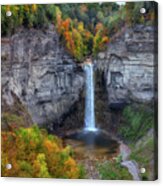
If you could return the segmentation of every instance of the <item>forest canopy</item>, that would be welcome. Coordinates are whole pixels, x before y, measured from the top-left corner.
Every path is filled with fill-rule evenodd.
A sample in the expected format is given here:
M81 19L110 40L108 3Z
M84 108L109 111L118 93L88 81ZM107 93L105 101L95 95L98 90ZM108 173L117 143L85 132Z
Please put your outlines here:
M2 6L2 36L10 36L15 33L19 29L23 27L28 28L33 28L45 30L52 24L57 30L61 40L65 45L70 54L75 57L78 62L82 61L89 56L95 56L99 51L104 50L111 37L117 32L121 30L125 25L132 26L136 24L144 24L149 25L153 24L155 17L154 5L153 2L133 2L127 3L121 6L116 3L111 2L107 3L99 3L65 4L56 4L38 5L34 4L30 5L6 5ZM146 14L140 14L140 8L146 7ZM6 13L7 11L12 11L12 16L7 18Z

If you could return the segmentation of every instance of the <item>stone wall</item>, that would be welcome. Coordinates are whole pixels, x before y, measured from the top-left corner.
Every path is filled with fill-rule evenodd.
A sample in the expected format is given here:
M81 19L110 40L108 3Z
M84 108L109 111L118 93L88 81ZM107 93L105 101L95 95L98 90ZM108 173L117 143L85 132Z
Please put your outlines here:
M155 86L154 77L155 73L154 72L157 66L156 56L156 52L157 48L155 46L157 41L154 34L155 32L153 27L146 27L139 25L132 29L125 29L123 33L112 41L110 43L108 47L107 51L98 53L98 57L95 61L95 65L97 69L99 69L104 72L104 76L105 80L106 88L108 92L108 98L109 104L113 106L117 104L130 103L131 101L140 102L149 102L154 99Z

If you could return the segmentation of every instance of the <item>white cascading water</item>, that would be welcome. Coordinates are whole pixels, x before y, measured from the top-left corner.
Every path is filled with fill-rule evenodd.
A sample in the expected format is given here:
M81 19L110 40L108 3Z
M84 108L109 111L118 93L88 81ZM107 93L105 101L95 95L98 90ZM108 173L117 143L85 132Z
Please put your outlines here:
M91 131L95 131L98 129L95 126L95 119L94 102L94 85L93 64L89 63L88 63L84 65L84 67L86 78L86 88L85 105L85 126L84 130Z

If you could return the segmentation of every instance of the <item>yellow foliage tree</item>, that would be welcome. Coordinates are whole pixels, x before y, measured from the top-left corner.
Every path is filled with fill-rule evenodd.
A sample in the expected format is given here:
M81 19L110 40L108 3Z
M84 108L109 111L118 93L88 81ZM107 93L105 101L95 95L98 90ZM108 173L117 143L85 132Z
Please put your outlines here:
M64 148L60 139L55 136L50 135L49 136L45 130L41 130L36 126L29 128L24 128L16 129L11 132L2 132L2 176L7 177L38 177L43 178L41 177L52 178L81 178L81 171L80 167L73 158L71 154L72 149L68 146ZM12 165L12 169L6 169L6 165L10 163Z

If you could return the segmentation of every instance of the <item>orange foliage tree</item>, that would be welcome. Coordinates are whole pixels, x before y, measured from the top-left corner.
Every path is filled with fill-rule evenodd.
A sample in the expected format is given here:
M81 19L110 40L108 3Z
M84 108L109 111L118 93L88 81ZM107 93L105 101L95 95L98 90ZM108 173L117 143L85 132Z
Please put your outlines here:
M83 62L86 58L91 56L91 55L95 56L100 50L104 50L106 46L106 45L109 41L109 39L107 35L107 31L103 24L101 23L97 23L93 29L94 30L86 28L85 29L84 23L80 21L80 23L77 19L73 20L69 18L63 19L62 17L62 13L58 6L57 8L56 6L56 24L57 30L60 35L63 39L70 54L74 56L76 58L78 62ZM81 7L85 10L86 11L85 7Z
M48 135L46 131L42 129L42 130L37 127L38 126L34 126L30 128L21 128L11 131L3 131L2 134L2 176L7 177L36 177L45 178L43 177L50 178L83 178L84 174L83 173L84 169L79 165L77 164L72 155L73 155L72 150L70 146L63 147L60 139L53 135ZM12 168L7 170L6 166L7 164L11 164Z

